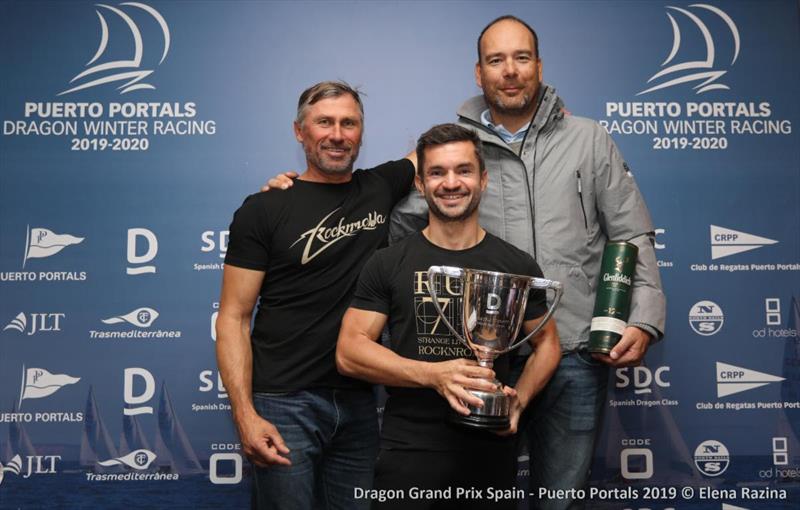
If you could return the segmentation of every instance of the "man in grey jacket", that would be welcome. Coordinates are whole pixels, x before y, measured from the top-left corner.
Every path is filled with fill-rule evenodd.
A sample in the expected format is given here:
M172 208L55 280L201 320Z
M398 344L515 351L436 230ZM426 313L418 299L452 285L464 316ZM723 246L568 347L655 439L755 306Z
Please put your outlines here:
M531 420L527 429L531 463L531 490L535 496L539 487L549 489L583 488L586 484L606 394L609 367L638 366L650 343L663 336L666 305L654 252L654 231L647 207L625 162L609 135L596 122L568 115L553 88L541 83L542 66L536 33L522 20L508 15L491 22L479 36L475 77L484 94L466 101L458 111L458 123L476 130L483 143L483 152L490 179L480 209L480 222L487 230L533 255L548 278L562 281L566 288L556 318L564 354L554 377L531 406ZM626 240L639 246L629 322L621 340L609 356L588 355L586 351L602 252L607 240ZM412 193L392 214L391 235L393 242L426 226L427 205L420 195ZM531 508L554 509L583 507L581 500L546 498L531 500Z

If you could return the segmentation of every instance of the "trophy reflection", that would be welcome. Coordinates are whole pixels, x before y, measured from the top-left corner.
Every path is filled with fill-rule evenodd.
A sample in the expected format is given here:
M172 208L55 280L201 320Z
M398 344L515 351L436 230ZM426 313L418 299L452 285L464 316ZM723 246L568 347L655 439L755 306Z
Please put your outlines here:
M518 347L537 334L551 317L561 298L562 286L560 282L548 279L448 266L431 266L428 271L428 288L434 306L442 320L455 337L471 349L481 367L492 368L497 357ZM483 406L477 407L465 403L470 412L467 417L451 412L450 420L465 426L487 430L504 430L510 426L509 412L510 400L502 390L502 383L494 379L496 391L492 392L473 390L468 391L483 401ZM451 324L443 310L436 293L436 277L443 276L462 280L462 294L461 321L463 328L463 337ZM535 289L554 290L554 297L548 310L534 330L523 338L515 342L523 323L529 292Z

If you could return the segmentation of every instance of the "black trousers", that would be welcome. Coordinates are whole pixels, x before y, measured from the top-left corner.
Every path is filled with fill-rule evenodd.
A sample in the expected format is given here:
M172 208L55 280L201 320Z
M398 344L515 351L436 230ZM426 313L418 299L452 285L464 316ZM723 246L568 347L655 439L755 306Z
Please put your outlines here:
M516 487L517 468L516 441L511 440L495 448L466 448L460 451L442 452L438 451L380 450L375 471L374 488L377 492L372 499L372 508L381 510L404 509L423 510L478 509L515 509L520 501L512 490ZM497 494L512 496L497 501ZM385 501L378 500L382 493Z

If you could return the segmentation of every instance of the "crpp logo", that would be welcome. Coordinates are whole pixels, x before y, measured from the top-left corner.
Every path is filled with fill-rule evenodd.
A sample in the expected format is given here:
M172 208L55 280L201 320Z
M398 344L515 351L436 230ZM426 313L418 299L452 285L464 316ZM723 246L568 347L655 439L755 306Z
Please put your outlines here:
M170 30L163 16L155 9L145 4L137 2L123 2L117 7L97 3L96 13L100 23L100 42L95 54L87 63L88 68L76 75L69 84L79 83L57 95L62 95L105 84L120 81L125 82L117 88L121 94L143 89L156 89L153 85L141 81L153 73L154 69L146 69L143 58L145 54L144 40L140 26L136 21L142 22L150 18L150 23L155 22L163 35L163 48L158 66L164 61L169 51L170 43ZM109 40L109 25L105 17L110 15L115 15L125 23L114 24L110 26L127 26L133 41L133 54L129 60L112 60L105 55ZM141 16L142 12L150 16ZM126 37L120 31L120 37Z
M665 388L669 387L670 383L666 379L666 375L670 370L670 366L664 366L658 367L655 371L651 371L648 367L640 366L629 368L620 368L616 370L616 376L617 380L615 384L616 388L626 388L633 385L635 394L649 394L653 392L651 386L654 382L658 387Z
M730 90L726 84L716 82L728 71L720 68L722 65L717 57L717 49L720 42L732 43L732 55L728 67L733 66L738 57L740 49L740 36L737 26L728 14L715 6L704 4L692 4L687 9L667 5L667 15L673 31L673 44L669 54L661 65L662 69L651 76L647 83L655 82L658 83L636 94L640 95L674 86L697 81L701 82L692 88L699 94L714 90ZM693 60L680 55L683 42L680 29L681 23L693 23L702 35L705 43L705 58L701 60ZM718 32L716 41L708 27L702 18L709 16L709 12L723 21L729 31L724 40ZM676 57L684 59L676 61Z
M150 230L143 228L132 228L127 230L127 259L128 263L127 272L128 275L138 275L150 273L156 273L156 265L145 265L153 260L156 256L158 252L158 241L156 235ZM139 250L140 246L144 250Z
M143 406L141 405L149 402L155 394L156 387L155 380L151 372L143 368L134 367L124 369L124 398L125 406L123 410L124 414L128 416L133 416L141 414L153 414L153 410L152 406ZM141 381L144 385L143 390L137 391L137 387L136 380Z

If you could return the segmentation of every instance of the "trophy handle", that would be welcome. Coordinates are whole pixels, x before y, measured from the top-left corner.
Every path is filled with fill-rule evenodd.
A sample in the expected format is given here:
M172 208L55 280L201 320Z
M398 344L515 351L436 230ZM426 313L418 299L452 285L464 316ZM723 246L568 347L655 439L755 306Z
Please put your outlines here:
M551 317L559 303L563 292L563 285L558 281L541 278L530 277L531 289L546 289L551 289L555 292L553 301L548 310L534 330L522 339L508 347L504 352L509 352L527 341L539 332Z
M465 346L470 347L466 340L459 334L446 317L439 303L435 289L435 285L432 284L436 275L442 275L464 279L465 271L461 268L450 266L430 266L428 270L428 287L429 293L432 299L432 302L440 317L447 327Z

